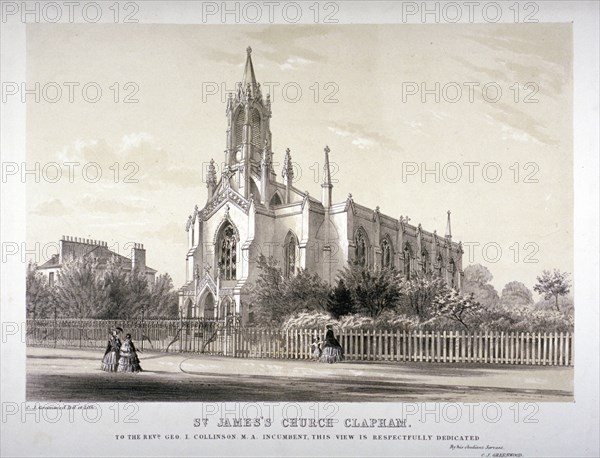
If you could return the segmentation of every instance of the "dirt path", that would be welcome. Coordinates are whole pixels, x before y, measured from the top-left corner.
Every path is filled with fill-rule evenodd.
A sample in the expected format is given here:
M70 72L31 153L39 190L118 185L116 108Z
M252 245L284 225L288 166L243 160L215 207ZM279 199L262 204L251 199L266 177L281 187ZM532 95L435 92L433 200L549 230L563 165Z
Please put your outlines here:
M414 402L418 401L439 402L516 402L535 401L570 402L573 396L573 367L565 367L422 363L348 362L330 365L310 361L238 359L197 355L154 353L144 353L139 356L144 372L137 374L111 374L99 370L102 351L40 348L27 348L27 399L44 401L261 401Z

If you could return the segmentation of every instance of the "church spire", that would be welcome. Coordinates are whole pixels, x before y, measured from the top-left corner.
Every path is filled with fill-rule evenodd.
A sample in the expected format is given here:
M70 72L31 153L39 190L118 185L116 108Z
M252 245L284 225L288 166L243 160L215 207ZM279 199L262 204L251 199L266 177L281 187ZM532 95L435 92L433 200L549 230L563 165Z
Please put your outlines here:
M445 237L450 239L452 238L451 229L451 217L450 219L451 212L449 209L447 212L447 223Z
M329 154L330 150L327 144L324 149L325 155L325 160L323 170L323 181L321 186L322 188L322 205L326 208L331 207L332 201L332 190L333 186L331 180L330 166L329 159Z
M249 84L253 94L257 89L257 84L252 61L251 57L252 49L249 45L246 50L247 52L247 56L243 78L242 83L242 88L246 89Z

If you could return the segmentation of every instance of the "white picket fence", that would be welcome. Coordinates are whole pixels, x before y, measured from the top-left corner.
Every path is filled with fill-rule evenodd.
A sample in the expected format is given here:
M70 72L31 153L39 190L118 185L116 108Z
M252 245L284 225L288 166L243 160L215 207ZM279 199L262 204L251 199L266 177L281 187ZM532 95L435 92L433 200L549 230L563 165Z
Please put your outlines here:
M66 320L27 320L27 344L33 346L84 348L105 348L109 329L119 325L132 334L136 346L149 350L175 352L197 353L244 358L268 358L306 360L311 358L311 343L319 337L324 338L325 328L293 329L287 330L246 328L199 320L148 320L144 321ZM571 366L574 358L574 340L571 332L537 332L533 333L513 332L415 331L351 329L336 332L347 361L386 361L409 362L464 363Z
M565 366L573 364L573 337L571 333L476 332L440 331L400 331L359 329L342 331L337 337L344 350L345 359L349 361L387 361L410 362L476 363L543 365ZM234 334L233 357L257 358L310 359L312 355L310 346L314 339L325 334L323 329L294 329L286 331L272 330L240 329Z

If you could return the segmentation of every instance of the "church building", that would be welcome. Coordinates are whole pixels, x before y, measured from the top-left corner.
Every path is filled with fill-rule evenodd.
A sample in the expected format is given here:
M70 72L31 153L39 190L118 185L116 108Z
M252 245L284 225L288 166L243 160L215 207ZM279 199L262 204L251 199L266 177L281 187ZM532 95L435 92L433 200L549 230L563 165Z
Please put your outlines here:
M445 235L441 236L409 223L408 217L395 218L356 203L351 195L341 201L334 202L329 160L330 149L325 145L323 178L320 199L293 187L294 174L290 149L285 150L281 180L273 166L272 138L270 128L271 104L269 95L264 96L256 79L249 47L243 77L234 94L229 94L226 104L227 129L224 167L219 177L212 159L206 177L208 196L203 208L196 206L186 223L188 246L186 257L186 283L179 291L179 304L183 317L221 320L236 316L243 324L253 320L247 288L260 274L256 261L261 252L278 260L285 276L293 276L300 268L317 273L329 284L334 284L338 272L349 262L357 262L372 268L393 267L408 278L418 272L431 272L442 276L450 286L460 290L462 275L462 245L452 241L449 210Z

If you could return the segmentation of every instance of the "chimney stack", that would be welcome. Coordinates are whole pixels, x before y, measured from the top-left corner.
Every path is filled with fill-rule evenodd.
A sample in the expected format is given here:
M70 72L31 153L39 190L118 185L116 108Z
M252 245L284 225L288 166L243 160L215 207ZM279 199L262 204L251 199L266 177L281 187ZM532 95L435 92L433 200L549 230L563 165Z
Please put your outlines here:
M136 269L141 271L146 269L146 252L143 246L143 244L139 243L134 243L132 250L131 256L132 266L132 271L136 270Z

